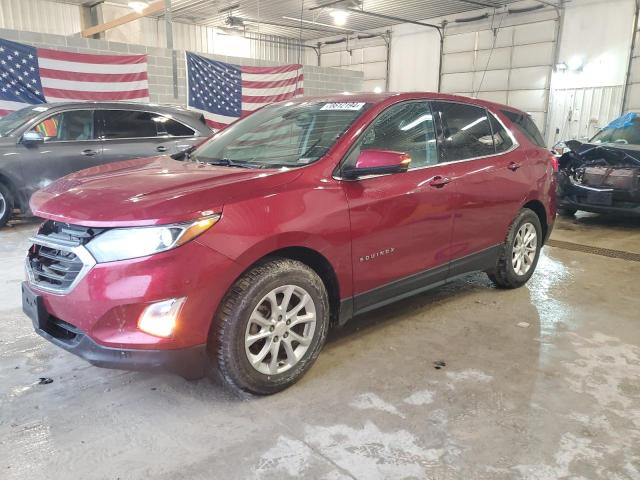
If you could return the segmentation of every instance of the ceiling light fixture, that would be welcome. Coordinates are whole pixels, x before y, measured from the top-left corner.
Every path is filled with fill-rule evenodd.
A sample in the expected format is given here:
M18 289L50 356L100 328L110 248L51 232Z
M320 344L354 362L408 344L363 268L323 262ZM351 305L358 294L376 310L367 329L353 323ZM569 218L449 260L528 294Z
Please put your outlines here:
M149 5L147 2L143 1L132 1L128 2L128 7L138 13L142 13Z
M330 11L330 15L333 19L335 25L340 26L344 26L350 13L350 12L340 9L333 9Z

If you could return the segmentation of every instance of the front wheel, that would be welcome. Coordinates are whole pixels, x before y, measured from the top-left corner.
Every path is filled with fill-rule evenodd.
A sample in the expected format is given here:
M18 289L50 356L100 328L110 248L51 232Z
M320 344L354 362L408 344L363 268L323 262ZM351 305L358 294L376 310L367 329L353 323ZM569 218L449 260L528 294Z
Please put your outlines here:
M521 287L530 279L534 272L538 262L542 245L543 234L539 217L531 210L526 208L521 210L509 229L504 243L501 247L495 270L488 272L490 278L497 287L510 289Z
M261 395L273 394L290 386L302 377L315 361L326 339L329 323L329 302L325 286L316 272L303 263L295 260L279 258L257 265L242 276L227 293L216 315L210 337L209 350L213 365L224 382L234 388Z

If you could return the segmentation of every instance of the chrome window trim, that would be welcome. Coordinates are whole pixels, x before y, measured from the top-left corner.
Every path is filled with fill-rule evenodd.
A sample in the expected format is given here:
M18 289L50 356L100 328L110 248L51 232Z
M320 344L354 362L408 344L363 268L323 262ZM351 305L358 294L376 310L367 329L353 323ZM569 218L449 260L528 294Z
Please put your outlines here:
M73 246L60 242L51 241L48 237L39 234L28 239L33 244L72 253L79 258L83 265L80 271L72 283L68 287L63 289L51 287L43 286L35 281L35 277L30 264L28 255L25 261L26 270L29 283L35 289L56 295L64 295L69 294L97 263L88 250L82 245Z
M98 140L102 141L115 140L133 140L165 138L189 138L194 136L197 132L191 127L183 122L168 114L150 110L140 109L112 108L114 107L106 108L97 107L94 112L103 111L132 111L153 114L165 117L175 121L179 123L185 127L193 131L193 135L187 136L175 137L168 135L159 135L151 137L128 137L112 138L108 139L103 137L99 137Z
M427 100L430 102L442 102L466 105L482 108L496 119L505 130L513 143L512 147L510 149L503 152L497 153L465 159L440 162L432 165L428 165L411 169L403 173L408 173L441 166L465 162L474 161L503 156L511 153L521 146L513 134L513 133L495 113L488 109L475 104L446 100ZM351 182L365 180L393 175L398 173L393 174L371 175L361 177L354 179L347 179L335 175L331 176L334 180Z
M19 136L32 129L39 124L55 116L66 112L87 110L92 112L94 117L93 120L95 124L95 113L102 111L129 111L140 112L158 115L166 117L179 123L186 128L190 129L194 134L183 136L159 135L150 137L127 137L107 139L103 137L98 137L90 139L76 140L56 140L44 141L45 144L84 142L101 142L111 140L134 140L165 139L178 139L198 137L205 137L205 135L198 135L200 132L169 114L145 109L109 108L77 106L78 107L70 107L61 109L55 112L49 112L48 116L44 116L39 121L36 117L29 125Z

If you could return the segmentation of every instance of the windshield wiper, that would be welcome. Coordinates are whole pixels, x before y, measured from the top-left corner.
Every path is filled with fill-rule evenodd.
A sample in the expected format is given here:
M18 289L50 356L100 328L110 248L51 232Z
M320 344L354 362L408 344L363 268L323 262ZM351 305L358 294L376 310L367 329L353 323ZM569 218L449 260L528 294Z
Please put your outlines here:
M225 166L239 168L249 168L247 169L256 168L260 168L260 165L253 164L246 162L239 162L226 158L221 158L217 159L212 159L200 160L205 163L216 166Z

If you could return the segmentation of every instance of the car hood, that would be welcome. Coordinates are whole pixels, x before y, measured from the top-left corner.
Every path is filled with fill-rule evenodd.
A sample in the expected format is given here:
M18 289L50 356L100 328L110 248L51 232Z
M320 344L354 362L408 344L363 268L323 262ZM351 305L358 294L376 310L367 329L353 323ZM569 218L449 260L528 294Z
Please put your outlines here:
M161 156L120 162L91 168L66 176L34 194L30 203L32 212L37 216L66 223L86 226L101 227L154 225L188 221L208 214L221 212L224 204L231 201L273 192L274 188L284 185L298 177L302 173L296 170L278 169L245 169L174 160L167 156Z

